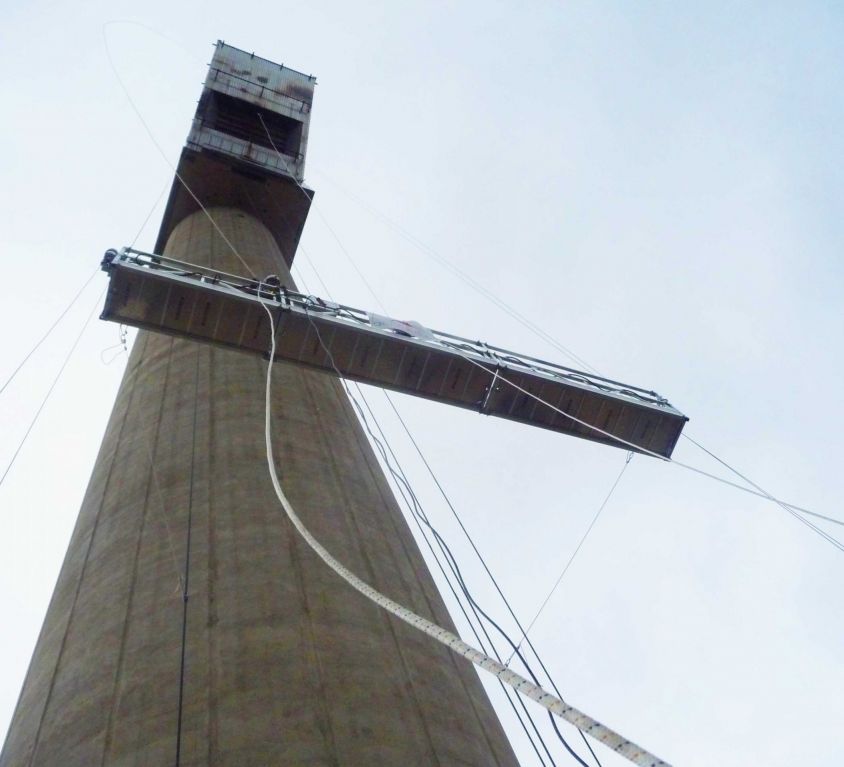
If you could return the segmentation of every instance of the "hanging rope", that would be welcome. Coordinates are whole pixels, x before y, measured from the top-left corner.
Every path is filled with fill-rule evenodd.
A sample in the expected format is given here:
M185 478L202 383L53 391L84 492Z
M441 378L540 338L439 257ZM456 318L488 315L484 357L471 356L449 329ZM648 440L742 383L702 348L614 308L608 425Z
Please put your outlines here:
M314 552L336 573L351 586L371 601L410 625L418 629L515 689L519 693L535 701L555 715L564 719L632 762L643 767L670 767L667 763L515 672L489 656L472 647L450 632L395 602L368 585L335 559L310 532L298 516L283 490L277 475L273 454L271 430L271 391L272 371L276 345L276 327L270 309L265 305L272 332L265 393L265 439L269 473L275 492L291 523Z
M47 330L35 344L17 366L0 388L0 395L6 389L21 369L42 344L46 340L62 319L75 304L86 288L100 270L99 265L85 281L70 301L56 318Z
M421 535L480 648L487 653L486 646L469 614L471 612L497 659L501 659L483 621L479 615L473 599L466 591L465 583L459 571L455 572L456 560L444 551L445 543L431 524L421 507L400 462L360 386L355 382L355 387L381 437L375 435L353 392L337 371L340 383L358 414L358 419L381 454L385 465L394 479L395 485ZM498 680L499 684L509 705L533 749L542 767L546 764L533 737L538 739L552 767L556 764L544 739L522 697ZM305 257L328 297L333 300L331 293L314 265L300 246L299 250ZM426 526L430 529L446 562L444 566L429 538ZM333 363L333 356L323 342L316 326L308 314L309 319L322 347ZM310 295L310 290L301 270L297 270L296 278ZM387 449L398 468L398 473L393 469L387 456ZM533 734L529 731L516 702L530 723ZM446 568L451 571L457 582L455 587ZM468 604L468 612L461 598L461 591Z
M634 453L630 452L627 456L624 464L607 494L555 582L527 627L523 631L522 636L517 646L507 660L508 667L513 657L526 639L528 635L562 581L599 517L608 503L632 459Z
M0 486L4 482L45 406L62 375L70 359L78 345L84 333L95 313L105 293L104 288L96 300L92 309L64 359L56 375L25 432L21 440L3 474L0 478Z

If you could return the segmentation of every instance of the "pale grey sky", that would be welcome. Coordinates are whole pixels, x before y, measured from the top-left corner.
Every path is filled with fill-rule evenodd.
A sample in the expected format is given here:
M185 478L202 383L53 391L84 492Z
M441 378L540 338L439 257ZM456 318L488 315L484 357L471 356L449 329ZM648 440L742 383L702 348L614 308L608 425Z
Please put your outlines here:
M378 220L386 215L611 377L660 391L691 418L688 432L777 496L840 519L843 478L837 452L844 422L837 400L842 374L842 148L844 12L835 4L614 3L167 3L147 2L28 3L6 8L0 38L3 79L0 324L3 329L2 381L95 267L103 250L130 242L171 174L132 113L106 61L101 26L118 18L146 25L108 27L115 62L157 139L174 160L184 142L214 40L221 39L318 76L306 174L321 211L390 314L557 361L567 361ZM844 556L772 504L638 455L533 632L534 639L567 699L677 765L835 765L844 762L841 580ZM400 409L521 616L529 619L556 578L624 462L624 452L425 402L399 397ZM7 727L121 375L123 358L105 366L100 353L117 342L117 328L95 320L87 332L0 492L0 733ZM106 279L99 274L76 308L0 399L0 472L4 469ZM377 310L377 304L315 211L296 263L310 290L320 292L314 266L338 301ZM481 602L504 614L379 392L369 397L430 515L450 542ZM538 763L493 686L489 688L524 765ZM677 458L716 472L719 468L687 442L680 442ZM137 243L151 249L161 207ZM604 767L625 763L600 751ZM570 763L549 734L559 764Z

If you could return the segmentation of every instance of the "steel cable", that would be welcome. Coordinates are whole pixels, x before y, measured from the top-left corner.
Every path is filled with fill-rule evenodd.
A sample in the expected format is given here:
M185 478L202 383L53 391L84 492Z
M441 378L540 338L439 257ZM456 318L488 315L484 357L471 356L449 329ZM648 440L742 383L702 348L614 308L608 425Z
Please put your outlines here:
M655 452L612 434L571 414L566 412L540 397L504 377L499 377L507 384L529 397L571 420L607 437L613 442L652 456L666 463L672 464L709 478L765 498L776 504L793 516L839 550L844 552L844 544L840 541L806 519L789 505L781 501L720 459L718 460L755 489L755 492L691 465L661 455ZM466 361L488 372L486 368L467 355L455 344L448 344L451 348L455 349Z
M62 375L70 359L78 345L85 331L94 315L105 292L104 288L96 300L92 309L64 359L57 373L40 404L15 451L0 480L1 486L9 473L40 415Z
M99 265L85 281L70 301L56 318L47 330L25 356L0 388L0 395L4 391L31 357L49 336L62 319L75 304L89 284L100 270Z

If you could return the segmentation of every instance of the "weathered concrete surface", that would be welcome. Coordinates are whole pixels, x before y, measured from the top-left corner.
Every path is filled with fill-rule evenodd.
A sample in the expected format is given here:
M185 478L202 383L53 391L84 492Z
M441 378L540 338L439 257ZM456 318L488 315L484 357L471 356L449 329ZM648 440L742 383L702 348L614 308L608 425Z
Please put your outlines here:
M377 608L341 581L299 539L276 501L267 473L263 441L265 363L258 358L140 332L127 369L0 760L2 766L174 765L176 751L183 605L180 585L190 538L181 766L370 765L516 765L516 760L471 666ZM346 565L382 592L443 625L453 625L338 381L321 374L279 364L274 379L273 425L278 469L293 504L317 538ZM290 280L277 247L262 224L232 209L215 209L212 216L259 276L274 272ZM168 240L167 255L240 273L245 271L201 212L181 221Z

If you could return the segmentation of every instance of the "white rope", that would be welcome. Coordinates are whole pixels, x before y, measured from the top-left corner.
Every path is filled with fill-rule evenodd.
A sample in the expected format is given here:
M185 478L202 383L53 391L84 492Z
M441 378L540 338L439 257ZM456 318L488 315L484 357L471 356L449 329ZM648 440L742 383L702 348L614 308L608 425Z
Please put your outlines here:
M327 565L350 585L373 602L405 622L421 631L488 672L523 695L532 699L552 713L562 718L635 764L644 767L669 767L671 766L620 735L487 655L464 642L457 636L386 597L356 576L332 556L306 528L283 491L276 471L272 448L271 427L271 390L272 370L276 346L276 330L271 310L265 305L271 328L271 348L266 380L265 399L265 438L269 473L276 494L290 521L311 548Z

